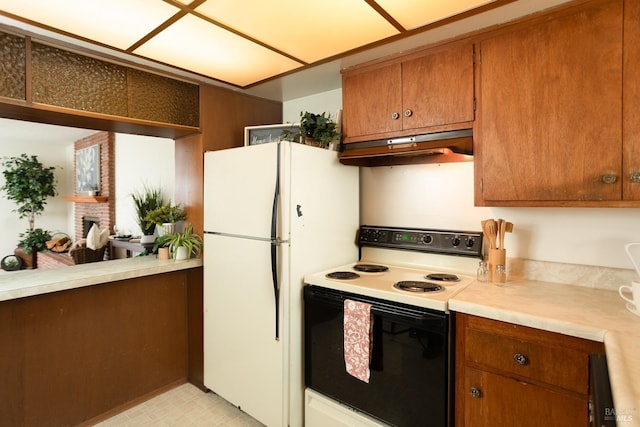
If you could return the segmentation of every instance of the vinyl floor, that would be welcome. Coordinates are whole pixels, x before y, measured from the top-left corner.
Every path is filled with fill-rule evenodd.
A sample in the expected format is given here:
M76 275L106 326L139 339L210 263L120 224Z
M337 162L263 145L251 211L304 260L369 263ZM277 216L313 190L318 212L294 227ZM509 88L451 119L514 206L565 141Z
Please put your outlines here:
M101 427L117 427L166 426L181 427L185 426L194 427L222 426L227 427L264 427L259 422L218 396L213 393L205 393L194 386L187 383L166 392L115 416L95 425Z

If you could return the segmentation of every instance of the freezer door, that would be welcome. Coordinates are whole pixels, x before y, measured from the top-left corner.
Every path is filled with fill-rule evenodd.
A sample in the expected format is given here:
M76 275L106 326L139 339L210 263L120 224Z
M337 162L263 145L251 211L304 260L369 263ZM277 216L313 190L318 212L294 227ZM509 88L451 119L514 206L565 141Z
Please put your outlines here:
M274 197L278 165L277 166L279 144L272 143L210 152L204 154L204 231L265 238L270 238ZM286 157L281 154L281 161Z
M207 387L261 422L269 426L286 426L288 407L288 375L285 369L285 356L287 349L286 331L287 325L282 321L286 316L287 288L286 281L281 285L279 323L281 330L281 340L275 340L275 303L271 277L270 242L206 234L205 238L204 267L204 382ZM280 258L286 260L286 255Z

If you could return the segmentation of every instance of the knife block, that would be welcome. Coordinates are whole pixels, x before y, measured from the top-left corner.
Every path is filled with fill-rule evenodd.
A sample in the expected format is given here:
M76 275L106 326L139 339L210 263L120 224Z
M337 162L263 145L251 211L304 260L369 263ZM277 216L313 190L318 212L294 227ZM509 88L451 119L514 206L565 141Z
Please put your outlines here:
M498 265L502 265L506 267L506 249L489 249L488 264L488 278L490 282L494 282L494 274Z

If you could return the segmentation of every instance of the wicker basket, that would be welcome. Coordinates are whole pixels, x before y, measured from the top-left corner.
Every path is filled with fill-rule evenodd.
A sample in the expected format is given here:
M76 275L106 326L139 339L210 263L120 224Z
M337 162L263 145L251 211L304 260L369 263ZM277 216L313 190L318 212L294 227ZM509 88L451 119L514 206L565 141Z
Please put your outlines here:
M103 261L106 248L106 246L95 250L90 249L86 247L78 247L74 248L69 251L69 255L73 258L75 264L79 264Z

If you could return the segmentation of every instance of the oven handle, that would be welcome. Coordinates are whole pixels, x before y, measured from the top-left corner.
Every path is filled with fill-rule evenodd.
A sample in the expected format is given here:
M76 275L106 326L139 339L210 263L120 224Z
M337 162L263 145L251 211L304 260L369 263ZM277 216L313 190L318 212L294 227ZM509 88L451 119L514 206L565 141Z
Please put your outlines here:
M415 315L417 314L409 314L402 311L380 308L372 305L371 311L374 315L378 314L386 317L387 318L394 318L419 324L424 327L428 326L434 328L441 328L445 327L446 323L445 319L429 314Z
M440 329L447 326L446 314L434 313L419 307L412 307L396 303L371 299L365 296L328 289L310 285L305 293L305 299L309 302L316 302L330 305L335 308L343 308L344 300L351 299L372 304L371 313L419 324L423 326L429 326Z

